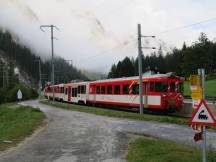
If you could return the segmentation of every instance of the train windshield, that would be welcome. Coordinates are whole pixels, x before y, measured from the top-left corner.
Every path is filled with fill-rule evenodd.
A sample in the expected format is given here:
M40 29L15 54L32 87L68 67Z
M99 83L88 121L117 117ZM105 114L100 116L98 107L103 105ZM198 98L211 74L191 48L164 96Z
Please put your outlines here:
M168 92L168 83L166 82L155 82L155 91L158 92Z
M175 82L171 82L170 85L170 92L175 92Z
M179 93L183 93L184 92L184 88L183 83L179 83L178 87L178 91Z

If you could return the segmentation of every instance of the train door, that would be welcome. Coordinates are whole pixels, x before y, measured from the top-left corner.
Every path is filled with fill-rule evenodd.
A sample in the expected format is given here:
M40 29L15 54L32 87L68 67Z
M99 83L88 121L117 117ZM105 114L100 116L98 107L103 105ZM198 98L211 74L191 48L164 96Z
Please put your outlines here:
M71 86L69 86L68 89L68 102L71 102Z
M147 96L148 90L148 82L143 82L144 91L143 95L144 101L144 107L147 108L148 106L148 94Z
M66 87L64 87L64 101L66 101L67 103L68 99L68 88Z
M77 97L77 101L81 103L86 103L86 85L80 85L78 86Z
M78 96L77 98L78 94L78 88L77 87L73 87L72 90L72 102L74 103L78 103Z

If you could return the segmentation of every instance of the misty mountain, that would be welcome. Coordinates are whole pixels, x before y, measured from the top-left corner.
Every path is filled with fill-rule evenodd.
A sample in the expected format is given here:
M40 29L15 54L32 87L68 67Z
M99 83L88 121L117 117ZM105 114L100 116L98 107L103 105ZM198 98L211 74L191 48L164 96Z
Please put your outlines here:
M96 72L85 70L81 70L82 74L88 77L90 81L91 80L99 80L107 78L106 74L104 74L100 72Z
M26 73L31 79L30 83L34 86L38 83L39 79L39 60L41 61L42 83L43 86L46 82L51 80L51 59L43 60L38 56L30 50L30 48L20 44L15 37L14 37L7 31L1 31L0 29L0 48L2 57L6 60L8 60L7 63L6 69L12 69L11 73L14 73L15 68ZM86 76L82 74L80 70L79 70L61 57L55 57L54 61L55 69L55 84L60 83L64 83L69 82L72 80L89 80ZM0 64L5 66L5 63ZM8 70L4 70L4 72L6 71L10 71ZM3 77L3 73L2 71L2 75ZM8 77L12 77L12 75Z

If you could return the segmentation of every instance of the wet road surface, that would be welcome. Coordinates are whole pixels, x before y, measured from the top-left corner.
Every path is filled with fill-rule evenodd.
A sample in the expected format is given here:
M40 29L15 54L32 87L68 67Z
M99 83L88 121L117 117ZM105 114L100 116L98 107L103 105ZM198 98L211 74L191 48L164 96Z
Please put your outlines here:
M194 131L188 126L181 126L174 124L169 124L145 121L139 121L124 119L113 118L66 110L53 108L49 106L38 103L38 101L27 101L22 104L38 107L45 113L48 119L48 124L47 128L33 137L32 139L22 146L1 156L0 154L0 162L124 162L124 160L131 134L141 134L169 140L184 144L198 146L198 144L193 141ZM207 136L208 147L216 149L216 132L212 132L208 131Z

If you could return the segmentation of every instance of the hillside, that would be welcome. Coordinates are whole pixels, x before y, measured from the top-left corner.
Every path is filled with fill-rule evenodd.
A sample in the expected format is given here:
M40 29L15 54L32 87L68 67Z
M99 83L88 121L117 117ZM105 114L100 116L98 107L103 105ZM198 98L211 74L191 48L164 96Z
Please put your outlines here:
M144 72L149 70L153 70L161 73L174 72L180 76L187 77L191 74L196 74L198 68L204 68L207 75L211 75L216 73L216 41L208 39L207 34L201 33L197 41L188 46L184 43L180 49L175 48L173 51L166 53L163 52L161 46L158 51L154 51L151 55L142 55L142 71ZM133 58L125 57L124 59L119 61L115 64L113 64L108 75L108 78L116 78L126 76L131 76L138 75L138 58Z
M50 81L51 75L51 60L42 60L27 47L18 43L20 42L18 41L8 32L4 32L0 30L0 54L3 58L0 67L1 71L0 72L1 77L9 76L6 78L12 78L12 75L14 75L14 70L15 68L15 73L19 73L22 75L19 75L18 80L29 85L30 86L37 87L37 83L39 82L39 74L38 61L41 60L42 84L44 86L45 82ZM55 65L55 83L57 84L58 83L69 82L72 80L78 79L83 80L87 80L88 78L81 73L77 68L70 64L62 58L60 57L55 57L54 63ZM3 78L1 82L0 80L0 87L2 87L6 82L10 82L10 80L6 81L2 81L4 80Z
M87 76L89 79L90 80L98 80L105 79L107 77L106 74L105 74L98 72L94 72L86 70L83 70L81 71L83 75Z
M211 79L213 80L207 80L205 84L206 86L206 90L205 92L206 96L216 96L216 79ZM190 96L190 85L189 81L185 81L184 88L184 95L186 96Z

